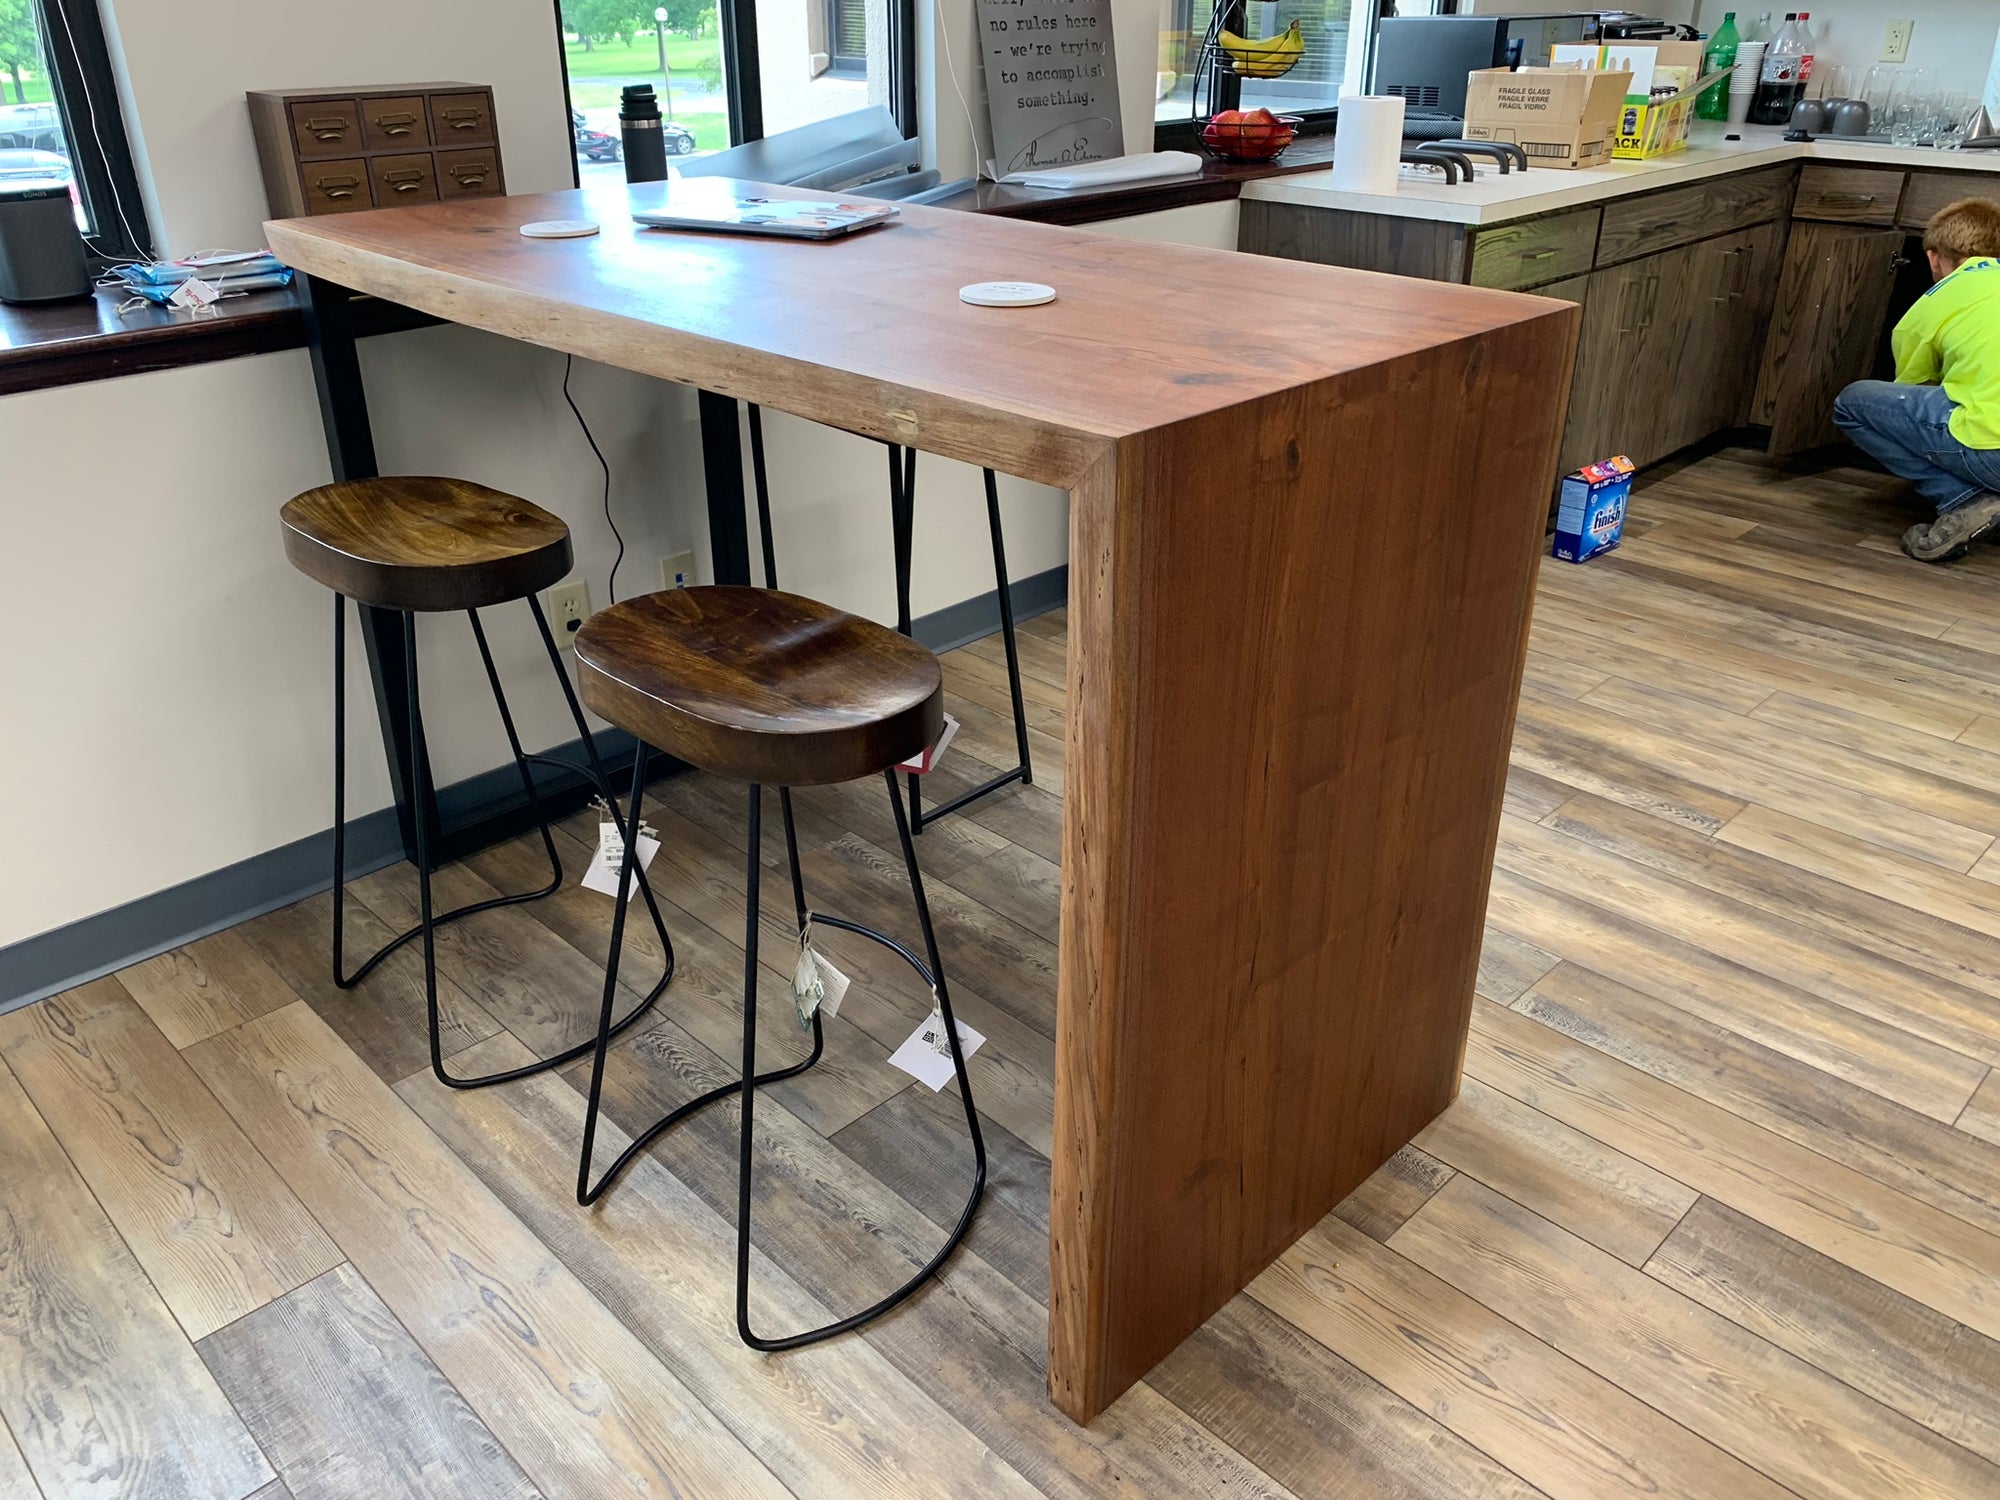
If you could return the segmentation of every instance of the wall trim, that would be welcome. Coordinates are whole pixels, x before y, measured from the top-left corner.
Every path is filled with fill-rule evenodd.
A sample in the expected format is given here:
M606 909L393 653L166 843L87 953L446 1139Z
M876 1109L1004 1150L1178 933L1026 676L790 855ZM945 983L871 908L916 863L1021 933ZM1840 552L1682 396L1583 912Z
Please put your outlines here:
M331 886L332 836L330 828L165 889L0 948L0 1013L5 1013L326 890ZM514 810L527 815L515 768L511 762L439 789L440 812L448 826ZM914 620L913 635L940 654L999 631L997 589ZM382 869L401 860L401 840L393 807L349 821L347 855L352 878ZM1030 618L1063 606L1068 592L1066 565L1013 582L1010 590L1018 620ZM595 735L598 748L612 774L631 765L633 742L623 731L603 730ZM537 789L568 789L571 805L579 805L576 783L551 767L535 765ZM573 740L544 752L584 763L583 741ZM676 774L679 766L662 761L663 774Z

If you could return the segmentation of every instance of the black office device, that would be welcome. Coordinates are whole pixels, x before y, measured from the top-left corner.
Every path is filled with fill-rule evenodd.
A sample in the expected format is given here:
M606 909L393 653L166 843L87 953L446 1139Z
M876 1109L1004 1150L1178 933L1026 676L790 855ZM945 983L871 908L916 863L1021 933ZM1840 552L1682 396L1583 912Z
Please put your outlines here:
M1552 46L1595 39L1595 13L1530 16L1484 15L1472 16L1446 15L1383 17L1379 24L1372 93L1403 96L1408 116L1463 118L1469 72L1496 67L1547 66Z
M93 285L85 250L67 185L53 184L0 190L0 301L25 304L77 299L91 295Z

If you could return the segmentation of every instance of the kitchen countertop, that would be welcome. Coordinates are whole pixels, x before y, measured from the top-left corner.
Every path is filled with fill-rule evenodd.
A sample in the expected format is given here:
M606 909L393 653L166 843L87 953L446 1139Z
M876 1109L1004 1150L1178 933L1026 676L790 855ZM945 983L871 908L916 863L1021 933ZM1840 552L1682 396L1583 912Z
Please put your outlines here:
M1689 147L1664 157L1577 170L1541 167L1502 175L1495 164L1481 162L1473 183L1447 186L1439 174L1405 174L1392 193L1373 193L1334 188L1330 169L1247 182L1240 191L1243 199L1483 226L1593 204L1635 193L1694 183L1712 177L1799 160L1891 168L2000 173L2000 151L1970 152L1880 145L1823 135L1808 143L1783 141L1783 127L1729 126L1704 121L1696 126ZM1722 139L1732 129L1743 137L1739 142Z

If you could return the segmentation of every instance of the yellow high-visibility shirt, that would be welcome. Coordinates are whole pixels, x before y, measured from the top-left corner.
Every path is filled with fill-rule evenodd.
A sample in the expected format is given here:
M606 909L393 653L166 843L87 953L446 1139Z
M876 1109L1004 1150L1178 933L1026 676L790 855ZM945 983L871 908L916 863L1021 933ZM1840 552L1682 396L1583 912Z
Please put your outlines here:
M1897 324L1890 339L1896 363L1895 379L1900 383L1940 384L1957 407L1949 419L1950 433L1970 449L2000 450L2000 259L1976 256L1935 283Z

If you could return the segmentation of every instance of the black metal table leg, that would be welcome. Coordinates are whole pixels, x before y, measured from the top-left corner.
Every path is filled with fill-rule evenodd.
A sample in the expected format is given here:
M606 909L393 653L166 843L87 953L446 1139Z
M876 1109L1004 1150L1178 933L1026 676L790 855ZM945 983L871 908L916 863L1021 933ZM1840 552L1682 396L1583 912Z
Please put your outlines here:
M305 293L305 317L309 348L333 478L336 482L376 477L379 471L356 344L350 288L301 274L297 278ZM445 843L428 800L414 796L417 778L410 754L411 737L408 710L408 661L401 618L396 613L357 605L405 857L415 862L420 845L441 855ZM415 818L426 818L425 838L419 841Z
M751 585L750 552L737 401L705 390L699 392L698 401L708 513L713 581L718 584Z

